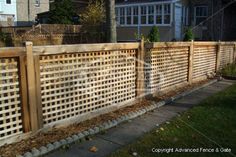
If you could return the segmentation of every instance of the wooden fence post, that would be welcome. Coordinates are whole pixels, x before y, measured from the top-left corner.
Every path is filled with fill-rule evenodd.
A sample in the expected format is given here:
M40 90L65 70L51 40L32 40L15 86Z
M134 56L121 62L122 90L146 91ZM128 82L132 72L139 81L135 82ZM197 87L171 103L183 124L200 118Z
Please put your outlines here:
M140 44L136 59L136 69L137 73L136 84L137 96L141 96L145 94L144 90L145 86L145 80L144 73L145 59L144 61L145 54L145 50L144 41L143 38L140 42Z
M189 61L188 74L188 80L189 84L192 84L193 80L193 63L194 49L194 42L192 39L189 52L189 58L188 63Z
M221 55L221 43L220 40L217 46L216 59L216 71L217 73L220 69Z
M19 59L19 72L20 78L19 76L20 86L21 103L22 105L22 114L23 128L24 132L29 132L30 130L30 117L28 101L27 83L26 66L26 57L24 56L20 56Z
M38 109L39 109L37 98L37 85L36 78L35 65L34 61L35 62L33 54L33 43L31 42L26 42L26 46L27 64L27 68L28 92L30 115L31 127L32 131L37 131L40 127L40 122Z

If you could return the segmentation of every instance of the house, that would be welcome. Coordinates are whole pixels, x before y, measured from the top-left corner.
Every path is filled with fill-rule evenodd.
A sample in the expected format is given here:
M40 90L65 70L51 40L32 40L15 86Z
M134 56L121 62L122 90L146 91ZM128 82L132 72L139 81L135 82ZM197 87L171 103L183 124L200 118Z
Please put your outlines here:
M36 15L41 12L44 12L49 10L49 0L3 0L1 1L0 2L0 25L1 27L12 26L25 26L32 25L35 21Z
M37 16L37 14L44 12L49 11L49 0L17 0L16 9L17 7L17 26L23 26L30 25L34 24Z
M160 33L160 37L161 41L182 40L184 36L185 28L192 27L196 40L236 40L236 19L232 19L236 17L236 5L235 1L231 0L116 0L116 9L117 31L117 35L118 41L133 41L142 35L147 36L153 26L158 26Z
M191 26L195 35L196 40L211 40L216 41L220 40L225 41L231 41L236 40L236 19L235 21L236 13L236 1L230 0L189 0L188 5L190 11L189 14L189 22L190 20L189 26Z
M0 27L9 26L14 26L16 21L17 21L17 15L16 4L16 0L4 0L0 1Z
M183 26L188 22L186 18L188 12L182 17L182 9L187 10L187 2L185 5L184 1L170 0L116 0L116 8L117 30L117 41L134 41L137 37L142 35L147 36L153 26L158 26L159 28L161 41L182 40ZM185 23L182 22L183 18L184 18Z
M72 2L76 12L78 15L82 13L87 6L88 4L88 0L73 0ZM37 18L38 22L42 24L46 24L49 23L49 18L50 12L48 11L44 12L41 12L37 14ZM54 0L50 0L49 3L50 1L50 9L54 8L53 7Z

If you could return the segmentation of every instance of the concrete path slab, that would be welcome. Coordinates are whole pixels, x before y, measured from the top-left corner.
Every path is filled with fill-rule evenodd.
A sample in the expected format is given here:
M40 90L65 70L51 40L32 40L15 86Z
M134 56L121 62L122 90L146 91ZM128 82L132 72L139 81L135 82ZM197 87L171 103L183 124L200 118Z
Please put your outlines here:
M90 141L86 141L81 143L71 145L68 150L64 149L61 149L51 153L47 156L54 157L96 157L107 156L109 153L114 151L121 147L123 147L122 146L113 142L110 142L106 140L99 138L96 137ZM94 146L99 150L96 152L92 152L91 153L90 148Z
M128 122L126 122L116 127L109 130L103 135L100 134L96 135L94 139L90 141L86 141L81 143L74 144L67 150L60 150L50 153L44 157L79 157L77 156L86 157L103 157L128 144L134 141L145 133L150 131L159 125L171 119L181 113L198 104L205 99L210 96L223 90L231 85L236 82L232 81L223 80L225 81L218 82L196 91L191 94L180 99L171 104L163 106L160 108L146 114L140 117L134 119ZM93 146L98 147L98 151L95 153L90 152L89 148Z

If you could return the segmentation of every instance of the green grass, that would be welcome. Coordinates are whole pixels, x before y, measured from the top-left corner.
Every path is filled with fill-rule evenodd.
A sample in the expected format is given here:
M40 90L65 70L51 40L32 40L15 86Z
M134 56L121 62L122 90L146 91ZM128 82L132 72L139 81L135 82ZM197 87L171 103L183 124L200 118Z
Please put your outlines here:
M199 105L188 111L184 113L180 116L175 118L168 124L166 123L157 128L143 136L139 140L134 143L127 146L110 155L110 157L133 157L132 152L137 152L137 156L142 157L165 156L169 156L173 157L177 156L182 157L190 157L205 156L214 157L233 156L229 153L168 153L170 154L162 153L153 153L151 148L215 148L231 148L231 152L236 155L236 84L226 90L215 95L207 99Z
M221 74L222 72L222 75L228 76L232 76L236 77L236 64L230 64L228 65L222 69Z

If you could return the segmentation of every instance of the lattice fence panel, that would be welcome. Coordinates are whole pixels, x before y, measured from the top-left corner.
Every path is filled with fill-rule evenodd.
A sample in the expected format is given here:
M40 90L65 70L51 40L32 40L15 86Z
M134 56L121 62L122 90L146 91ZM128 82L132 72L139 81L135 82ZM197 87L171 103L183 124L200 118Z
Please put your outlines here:
M146 64L146 87L150 92L163 91L171 88L177 85L187 82L188 70L188 63L189 47L174 47L172 48L157 48L150 50L149 55L145 56L147 61L151 65Z
M212 75L216 70L216 59L217 47L215 46L196 46L198 47L194 47L193 65L193 79L197 79L202 77Z
M40 56L40 71L43 118L44 124L51 124L55 122L79 116L83 114L87 113L119 103L123 103L134 99L136 95L136 87L135 83L136 75L136 70L135 68L136 62L135 58L137 50L123 50L121 51L115 51L93 52L79 53L58 55L44 56Z
M4 58L6 59L1 58L0 61L0 139L16 135L23 133L22 118L21 109L20 92L19 85L18 64L18 60L14 58Z
M221 46L220 52L221 50L221 56L220 67L221 69L228 64L233 62L234 48L234 47L232 44L231 46L229 45L227 46Z

